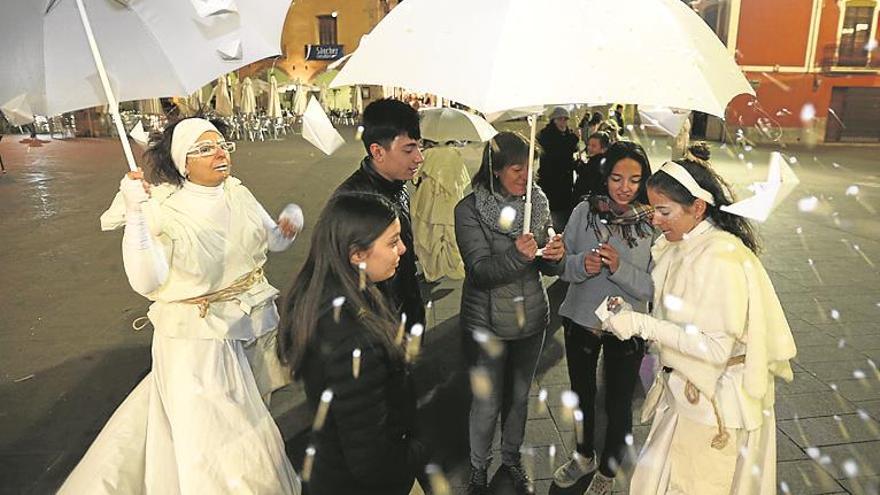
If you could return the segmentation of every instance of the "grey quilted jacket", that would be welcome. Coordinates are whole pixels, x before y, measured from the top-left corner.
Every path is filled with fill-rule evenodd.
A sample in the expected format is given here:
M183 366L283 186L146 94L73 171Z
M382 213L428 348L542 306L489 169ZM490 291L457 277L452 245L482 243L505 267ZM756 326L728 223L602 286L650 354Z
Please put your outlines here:
M527 337L545 330L549 321L549 308L547 295L540 274L555 275L561 272L563 264L537 258L530 262L517 251L513 239L507 235L493 230L480 219L474 195L470 194L458 203L455 209L455 230L457 243L465 265L466 275L463 285L460 318L463 328L470 331L481 329L490 331L502 340L513 340ZM517 304L521 308L524 321L521 326L517 316ZM546 230L549 225L535 226L533 231Z

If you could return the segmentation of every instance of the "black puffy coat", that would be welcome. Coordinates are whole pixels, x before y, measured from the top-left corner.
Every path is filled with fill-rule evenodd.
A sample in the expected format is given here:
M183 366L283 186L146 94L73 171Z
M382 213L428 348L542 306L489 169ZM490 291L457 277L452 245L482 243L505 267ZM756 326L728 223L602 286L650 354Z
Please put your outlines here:
M538 174L538 183L547 196L550 204L550 211L564 211L571 210L575 204L573 193L574 172L576 163L574 156L577 150L578 139L576 134L569 129L563 132L559 131L552 121L537 135L537 140L543 149Z
M408 369L401 360L391 358L379 338L367 331L356 315L356 311L346 303L338 323L334 320L331 301L336 294L329 287L325 292L325 309L316 327L314 337L298 376L304 380L306 395L313 410L317 409L323 390L330 389L334 394L324 426L320 431L311 433L316 453L310 479L307 485L310 495L333 495L344 494L383 495L408 494L417 472L422 471L425 455L423 444L414 438L416 399ZM356 379L353 375L352 351L361 349L360 373Z
M418 280L410 211L409 194L404 181L390 181L381 176L373 167L370 158L366 157L361 163L359 168L337 188L334 195L345 192L366 192L382 195L394 204L397 208L401 225L401 238L407 250L401 258L397 271L393 279L379 285L387 297L395 302L394 306L407 315L408 326L417 323L425 324L425 311Z

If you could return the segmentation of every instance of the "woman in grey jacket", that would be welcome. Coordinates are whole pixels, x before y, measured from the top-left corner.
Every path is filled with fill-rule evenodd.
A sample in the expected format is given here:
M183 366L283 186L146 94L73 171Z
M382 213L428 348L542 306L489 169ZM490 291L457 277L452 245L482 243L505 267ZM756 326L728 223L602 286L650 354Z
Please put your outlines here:
M540 274L558 274L565 250L560 236L547 233L551 223L547 198L537 185L533 187L531 218L534 233L523 234L523 218L528 169L528 144L518 135L505 132L497 135L485 146L481 168L472 180L473 192L457 204L455 211L455 228L457 243L465 265L466 276L464 281L460 316L463 329L479 341L472 376L474 392L469 421L472 470L468 493L475 494L485 493L488 487L487 466L496 423L500 412L502 424L502 469L507 472L519 493L533 493L533 485L522 466L519 450L523 440L527 415L528 393L542 347L549 319L549 305ZM541 257L537 253L540 245L545 245Z
M564 236L566 255L562 280L570 282L566 297L559 310L564 322L567 363L572 390L578 394L584 417L583 434L570 460L555 471L554 482L561 487L573 486L579 479L598 469L586 491L588 495L603 495L611 492L617 468L622 464L626 436L632 429L632 396L644 350L644 341L638 338L621 341L612 334L600 330L601 324L594 312L606 297L621 295L638 311L646 313L654 291L650 273L651 247L654 235L651 220L652 209L647 204L646 183L652 172L647 157L640 145L626 141L611 144L606 154L606 166L602 172L608 195L592 195L575 207ZM594 439L597 359L604 347L605 408L608 418L604 450L598 463L594 450Z

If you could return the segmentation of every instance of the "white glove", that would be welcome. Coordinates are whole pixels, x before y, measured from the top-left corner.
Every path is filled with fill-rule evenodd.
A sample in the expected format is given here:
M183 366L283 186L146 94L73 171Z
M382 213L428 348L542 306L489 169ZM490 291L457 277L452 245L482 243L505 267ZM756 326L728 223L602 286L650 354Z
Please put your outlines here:
M645 316L630 309L623 309L618 312L610 316L603 324L603 329L611 332L620 340L627 340L636 335L641 335L636 316Z
M124 176L120 182L120 188L126 207L126 211L140 211L142 203L148 201L150 197L144 187L144 182L140 179L131 179L126 176Z

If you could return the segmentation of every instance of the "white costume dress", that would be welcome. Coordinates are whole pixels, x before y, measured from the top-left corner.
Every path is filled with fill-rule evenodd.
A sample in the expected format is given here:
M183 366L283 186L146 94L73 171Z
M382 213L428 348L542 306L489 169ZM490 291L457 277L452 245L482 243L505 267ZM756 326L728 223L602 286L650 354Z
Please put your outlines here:
M426 280L431 281L437 280L445 276L451 279L463 279L465 274L464 264L458 249L455 234L454 210L459 201L463 198L470 183L465 163L458 150L450 146L441 146L426 150L424 154L424 162L419 172L420 184L412 196L411 208L412 226L415 252L424 272Z
M282 250L291 245L255 198L237 179L230 178L214 189L185 182L183 187L157 186L142 211L155 241L154 249L139 249L130 242L128 228L123 244L127 275L135 289L154 301L147 314L155 327L152 348L153 368L118 408L61 489L60 493L83 494L121 493L132 494L222 493L299 494L300 483L285 453L284 442L264 400L272 390L285 384L288 377L275 356L275 334L279 317L273 301L279 292L260 275L268 249ZM249 288L225 302L212 302L206 309L180 301L224 289L251 272L255 274ZM121 193L101 219L104 231L120 227L127 221ZM137 272L137 264L144 256L165 257L167 273L154 276Z
M792 373L788 360L795 356L794 340L772 285L758 258L737 238L704 220L682 240L674 243L660 237L653 248L655 296L652 316L625 311L610 320L614 332L621 325L634 327L634 333L654 341L659 349L660 364L667 369L659 372L643 406L643 422L653 416L652 426L631 481L630 492L635 495L685 494L690 495L770 495L776 493L776 457L774 400L774 376L791 381Z

